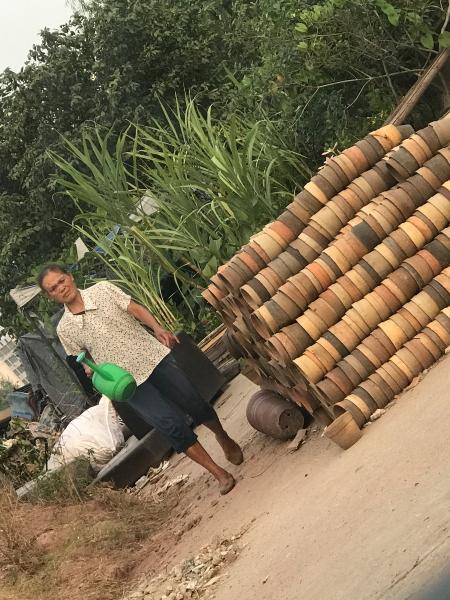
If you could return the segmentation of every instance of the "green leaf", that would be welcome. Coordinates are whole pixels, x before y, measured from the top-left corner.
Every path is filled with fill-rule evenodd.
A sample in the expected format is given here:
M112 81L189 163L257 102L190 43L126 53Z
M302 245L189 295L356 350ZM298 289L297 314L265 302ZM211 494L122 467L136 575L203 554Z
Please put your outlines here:
M446 31L440 34L438 39L439 43L439 47L442 49L449 48L450 46L450 32Z
M400 11L396 8L390 3L385 0L379 0L375 3L387 17L391 25L398 26L399 22L400 15Z
M306 50L308 48L308 44L306 42L303 41L299 42L298 41L297 47L302 50Z
M306 33L308 30L307 25L304 23L299 23L295 26L295 30L299 32L300 33Z
M433 34L429 31L428 31L422 35L420 39L420 42L424 48L429 49L433 49L434 45Z

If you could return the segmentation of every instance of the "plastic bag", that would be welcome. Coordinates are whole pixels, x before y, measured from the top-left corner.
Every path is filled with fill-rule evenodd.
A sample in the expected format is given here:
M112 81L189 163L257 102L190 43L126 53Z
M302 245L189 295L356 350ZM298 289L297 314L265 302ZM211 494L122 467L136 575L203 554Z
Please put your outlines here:
M124 443L123 427L108 397L102 396L98 405L88 409L75 419L71 421L60 437L54 448L48 463L48 470L56 469L67 464L77 457L85 457L89 459L93 468L98 472L120 449Z

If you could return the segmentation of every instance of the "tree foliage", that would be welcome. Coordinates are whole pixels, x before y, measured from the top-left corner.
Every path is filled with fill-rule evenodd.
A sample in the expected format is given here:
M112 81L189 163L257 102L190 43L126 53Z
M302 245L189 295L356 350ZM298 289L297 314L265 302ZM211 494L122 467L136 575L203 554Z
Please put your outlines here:
M112 142L132 122L145 127L155 120L165 122L160 103L171 106L188 91L205 111L212 102L217 117L226 119L235 114L254 121L269 120L284 144L307 156L311 168L317 165L323 151L332 146L342 147L381 123L439 49L449 44L449 33L442 30L448 4L433 0L315 0L193 0L189 2L146 0L91 0L81 2L81 9L68 23L53 31L43 30L40 44L31 49L28 62L20 72L5 71L0 77L0 307L2 322L11 331L19 332L22 325L8 294L10 288L30 277L40 263L57 258L68 249L76 234L69 225L79 209L61 198L48 150L77 164L66 149L61 137L79 147L85 129L97 125L110 130ZM446 82L438 77L412 118L416 126L440 115L449 100Z

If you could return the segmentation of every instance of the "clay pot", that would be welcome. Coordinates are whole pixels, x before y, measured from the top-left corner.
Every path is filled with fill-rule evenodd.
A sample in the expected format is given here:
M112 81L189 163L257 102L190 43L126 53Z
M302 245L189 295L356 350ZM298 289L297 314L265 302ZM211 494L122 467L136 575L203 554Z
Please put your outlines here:
M366 381L361 383L354 393L365 397L364 398L370 399L375 406L374 411L378 408L383 408L390 400L390 395L385 392L385 388L383 380L380 377L381 385L374 382L371 378L376 374L372 374Z
M313 198L321 205L320 208L327 203L330 198L331 197L326 195L319 186L311 181L305 184L304 190L310 193Z
M383 148L385 152L389 152L392 148L398 145L403 140L398 130L395 126L391 125L386 125L381 128L374 131L369 134L372 137L378 141Z
M434 225L438 232L448 225L448 218L434 205L430 201L421 207L417 211L418 215L424 215L428 220L434 224ZM450 202L448 202L449 212L450 216Z
M297 234L288 226L280 220L276 220L268 226L268 231L272 231L276 233L281 239L283 239L286 245L292 241L296 238L298 234Z
M433 195L435 191L427 181L422 177L418 174L414 174L416 175L411 176L408 180L404 185L410 184L417 190L420 195L420 199L418 204L415 206L419 206L425 202L429 198Z
M448 329L448 324L442 323L442 315L438 315L438 317L433 322L429 323L427 327L437 335L441 340L443 344L447 347L450 343L450 333Z
M370 168L370 164L367 158L362 150L357 146L355 145L351 147L344 150L343 153L353 164L358 172L361 173L365 171Z
M368 421L372 413L378 408L376 404L367 392L360 386L355 388L354 392L348 396L347 396L346 400L354 404L364 415L366 421Z
M386 369L384 364L370 377L377 375L383 380L385 388L386 395L389 395L389 401L391 400L399 393L403 390L401 383L396 379ZM390 393L386 389L386 385L389 389Z
M412 178L409 178L408 180L399 184L397 189L401 190L406 193L409 199L413 204L415 209L423 204L429 197L417 188L412 182ZM424 180L418 176L421 181ZM408 216L413 212L411 212Z
M406 318L404 314L397 313L392 315L391 319L393 323L397 324L403 331L408 339L412 339L417 332L417 328L413 325L411 321Z
M331 158L330 160L330 164L334 163L338 165L349 179L351 181L359 176L359 172L350 159L344 154L339 155Z
M419 324L419 329L418 327L417 332L424 327L429 323L430 319L426 313L422 309L415 301L415 297L411 301L404 305L403 309L408 312L416 319Z
M304 227L304 222L300 219L293 213L289 210L285 210L278 218L278 222L281 222L291 232L292 240L296 238L300 234Z
M391 359L379 368L387 372L398 384L401 392L410 382L410 381L404 372L394 362L391 356Z
M321 381L324 376L326 372L319 364L318 362L314 360L309 356L303 355L299 357L294 359L294 364L298 367L300 371L303 376L308 382L316 384Z
M415 137L408 138L402 142L401 147L406 149L414 158L419 165L423 164L432 157L432 154L428 147L419 137L415 135Z
M325 179L334 191L334 195L341 190L347 185L347 182L343 180L339 174L329 165L325 164L324 166L319 169L318 174L321 178Z
M430 354L432 358L431 365L440 358L443 352L441 349L440 344L436 344L432 338L425 332L426 328L425 330L418 334L415 339L419 341L426 349Z
M374 164L383 157L385 153L383 147L373 138L367 135L364 139L356 143L356 147L363 153L370 165Z
M335 180L336 187L332 184L330 180L322 174L323 169L311 178L311 182L318 186L324 193L328 199L332 198L336 194L343 188L338 177L334 173L332 169L326 167L325 175L329 174L330 178Z
M402 371L406 378L409 385L414 378L416 376L410 366L400 359L397 354L392 357L391 356L390 362L394 363L398 368L401 372Z
M270 235L266 232L263 232L256 235L251 241L251 246L256 249L255 246L262 250L270 258L265 262L267 263L275 258L283 251L284 247Z
M434 346L438 348L441 355L445 352L447 345L443 339L435 332L435 327L441 325L436 321L431 322L426 328L424 328L420 335L426 335L427 339L433 342ZM434 324L433 328L430 326Z
M362 381L360 376L358 372L347 362L346 358L342 360L338 363L333 371L338 370L342 371L351 382L354 390L354 388ZM327 374L330 375L331 373Z
M448 266L450 262L450 252L447 247L443 245L438 237L428 244L427 245L427 249L439 262L442 268L444 268Z
M391 355L389 351L386 347L382 345L378 339L374 336L371 335L361 342L363 343L360 345L365 347L381 361L381 364L385 362L389 359Z
M344 314L346 309L348 305L344 304L341 298L337 292L340 286L339 282L336 282L321 294L319 298L324 300L339 318ZM311 304L311 308L315 307L315 302Z
M319 210L323 205L313 194L306 189L303 189L300 193L295 196L294 201L302 206L309 214L309 218Z
M432 293L430 293L431 291L430 285L427 285L424 289L415 296L412 300L413 303L421 308L424 313L428 316L429 320L434 319L439 312L441 308L434 298ZM427 324L426 322L424 326Z
M243 286L242 286L240 290L243 300L247 303L249 307L255 310L265 302L270 299L271 295L263 285L256 279L254 279L249 282Z
M415 355L408 347L412 343L408 341L408 346L406 345L397 352L396 356L409 368L415 378L417 376L422 372L423 368L422 365L418 358Z
M450 120L447 116L437 121L431 122L430 125L437 137L441 146L446 146L450 141Z
M287 206L286 210L293 214L304 226L308 223L310 218L316 211L311 211L305 206L303 202L296 197L292 203Z
M353 228L352 232L348 234L349 237L353 237L363 244L366 250L366 253L369 252L382 241L382 238L377 235L372 227L366 222L362 222Z
M372 328L360 313L352 307L347 312L342 318L342 320L351 326L353 325L358 328L358 330L362 332L362 335L369 335L372 329Z
M406 342L408 338L406 334L401 327L397 324L391 319L384 321L378 325L378 329L380 329L391 342L396 349L399 349Z
M421 249L425 245L426 241L425 237L411 222L407 221L400 224L399 227L409 238L415 246L417 250Z
M429 221L425 216L419 213L415 213L414 215L410 217L408 221L421 233L425 240L425 242L431 241L435 235L437 235L438 231L434 224Z
M432 153L435 154L442 145L439 140L435 132L431 126L427 126L427 127L423 129L416 132L416 135L424 141Z
M295 304L298 308L297 312L297 316L307 307L308 301L302 293L291 281L287 281L278 291L273 298L277 302L279 298L279 294L284 294L291 303ZM286 308L283 309L290 314L290 310L286 310ZM283 300L280 301L280 306L282 306Z
M378 327L378 328L373 331L370 336L377 340L385 349L390 357L396 352L397 348L383 330Z
M325 428L324 432L326 436L341 448L345 450L349 448L354 444L362 437L362 433L351 413L345 413L338 417L329 425Z

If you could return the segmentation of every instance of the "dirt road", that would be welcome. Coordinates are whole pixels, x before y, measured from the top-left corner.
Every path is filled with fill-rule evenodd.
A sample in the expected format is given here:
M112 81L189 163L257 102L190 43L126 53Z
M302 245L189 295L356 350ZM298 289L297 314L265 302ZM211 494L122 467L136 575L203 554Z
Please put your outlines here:
M244 378L239 376L227 390L219 404L219 412L231 433L245 445L246 461L242 467L232 468L240 480L234 492L220 499L213 483L185 459L175 459L169 476L188 473L193 482L187 519L198 524L183 535L169 556L169 566L194 553L216 535L232 535L243 529L248 529L242 539L243 550L216 590L216 600L299 600L382 600L411 598L417 590L450 567L450 360L449 356L432 370L421 383L398 399L382 418L368 426L361 441L345 453L314 430L299 452L288 454L286 444L273 441L251 430L245 420L245 404L255 387ZM213 455L223 462L220 452L206 430L200 429L200 436Z

